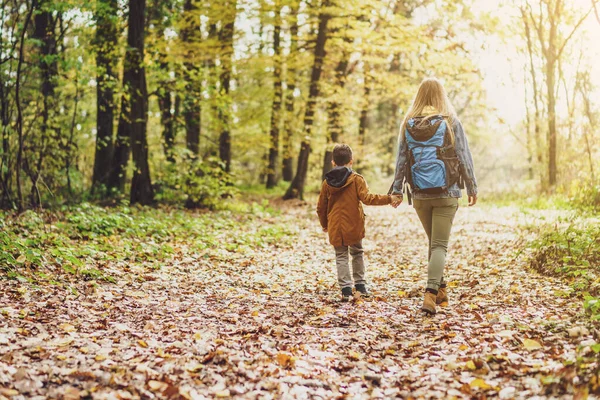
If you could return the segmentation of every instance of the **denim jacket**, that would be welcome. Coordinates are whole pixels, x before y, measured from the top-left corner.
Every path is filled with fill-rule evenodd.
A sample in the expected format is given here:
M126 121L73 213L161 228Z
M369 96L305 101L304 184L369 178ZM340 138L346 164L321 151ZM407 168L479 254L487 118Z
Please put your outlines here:
M477 183L474 171L473 159L469 148L467 138L464 132L463 126L459 120L455 119L453 126L453 130L455 137L455 149L458 157L463 167L463 172L462 176L469 196L477 195ZM408 159L408 147L403 133L402 132L396 163L395 176L392 191L393 194L403 194L403 185L405 177L405 165ZM415 192L413 195L415 199L446 198L458 198L462 197L460 187L455 183L448 189L446 193L431 194Z

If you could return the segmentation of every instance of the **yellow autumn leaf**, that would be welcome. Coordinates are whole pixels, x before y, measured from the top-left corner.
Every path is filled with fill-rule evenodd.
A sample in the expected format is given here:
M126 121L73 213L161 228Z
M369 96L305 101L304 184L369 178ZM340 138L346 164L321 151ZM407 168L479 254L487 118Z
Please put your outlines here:
M223 398L230 397L230 393L229 389L226 389L215 393L215 396L218 398Z
M94 359L99 362L102 361L106 360L108 358L104 355L102 354L97 354Z
M464 344L462 344L459 346L459 350L462 351L466 350L470 347Z
M465 365L467 369L472 370L476 370L477 368L475 364L472 360L468 360Z
M192 373L196 373L203 369L204 367L204 365L202 364L197 364L188 368L187 371Z
M192 336L194 340L198 341L202 339L202 336L200 332L197 332Z
M148 347L148 345L145 341L140 339L140 340L137 341L137 342L141 347L146 348Z
M251 315L254 317L258 316L259 314L259 312L257 311L253 311Z
M360 354L354 351L350 351L348 354L348 356L351 360L355 360L356 361L360 360L361 356Z
M68 323L63 323L59 325L60 328L66 332L71 332L75 330L75 327L72 325Z
M59 360L65 360L68 358L64 355L58 355L55 357Z
M477 378L472 381L471 380L470 387L473 388L479 388L485 390L491 389L493 387L484 381L486 380L484 380L480 378Z
M84 354L88 354L89 352L89 348L87 347L81 347L80 346L79 351Z
M405 297L407 296L407 292L401 290L400 289L397 293L399 297Z
M288 354L284 353L278 353L276 357L276 359L279 365L283 367L293 366L294 362L294 358Z
M540 349L543 347L538 341L530 339L523 339L523 347L527 350L535 350Z

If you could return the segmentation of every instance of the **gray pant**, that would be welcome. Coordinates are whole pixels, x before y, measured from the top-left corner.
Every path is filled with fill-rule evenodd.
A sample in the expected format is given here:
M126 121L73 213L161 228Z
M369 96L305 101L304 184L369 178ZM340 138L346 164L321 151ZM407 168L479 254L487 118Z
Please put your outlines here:
M458 208L458 198L441 198L437 199L414 199L414 207L429 239L428 275L427 288L438 290L440 285L444 283L444 269L449 239L454 217Z
M336 264L339 284L341 288L352 287L354 279L354 285L359 284L365 284L365 270L363 256L364 251L362 245L362 241L357 242L359 243L349 246L342 246L334 247L336 254ZM352 276L349 267L349 252L352 257Z

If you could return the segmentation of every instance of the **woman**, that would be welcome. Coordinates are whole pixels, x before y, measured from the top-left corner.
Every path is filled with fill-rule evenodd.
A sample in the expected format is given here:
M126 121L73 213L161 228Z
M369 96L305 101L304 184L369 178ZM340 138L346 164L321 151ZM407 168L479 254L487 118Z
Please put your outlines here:
M477 187L472 158L463 128L441 82L434 78L426 78L421 84L412 105L406 114L402 124L399 139L399 147L392 193L402 196L405 187L411 190L414 201L414 207L429 239L428 279L422 309L426 313L435 314L437 305L448 301L444 272L446 254L453 220L458 207L458 200L461 196L461 187L466 186L470 207L477 203Z

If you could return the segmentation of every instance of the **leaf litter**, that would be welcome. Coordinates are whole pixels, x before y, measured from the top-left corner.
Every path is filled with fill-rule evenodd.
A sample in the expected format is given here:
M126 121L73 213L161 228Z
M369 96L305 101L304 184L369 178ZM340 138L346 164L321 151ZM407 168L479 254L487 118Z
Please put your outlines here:
M100 281L77 282L73 293L60 286L4 281L0 301L0 399L42 398L97 399L177 398L182 399L225 398L468 398L529 398L535 396L580 396L598 391L598 360L574 367L595 343L593 328L586 328L578 301L554 295L567 289L563 282L531 272L521 251L518 215L513 209L460 209L454 225L446 272L451 302L429 318L419 312L426 275L426 239L412 208L367 208L367 237L364 242L368 282L374 297L341 304L336 280L333 251L318 227L313 207L297 203L293 206L279 205L283 212L241 221L234 232L226 232L201 253L174 254L170 263L160 268L131 268L120 271L115 283ZM279 225L287 228L280 239L237 247L246 232L259 232Z

